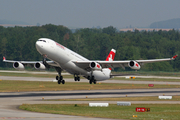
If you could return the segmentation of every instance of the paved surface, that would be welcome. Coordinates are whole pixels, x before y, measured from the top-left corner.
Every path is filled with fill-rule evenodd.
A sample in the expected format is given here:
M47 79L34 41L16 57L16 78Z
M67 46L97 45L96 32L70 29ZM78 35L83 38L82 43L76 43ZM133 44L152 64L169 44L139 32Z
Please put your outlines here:
M130 84L157 84L168 85L166 84L175 85L180 85L180 81L178 82L173 82L167 81L169 82L165 81L167 82L159 81L144 81L128 80L107 80L103 81L99 81L102 83L115 83ZM30 81L47 81L54 82L52 81L58 82L54 79L52 78L48 78L32 77L22 77L6 76L0 76L0 79L3 80L15 80ZM76 82L71 78L66 78L65 81L68 82ZM82 79L78 82L88 82L86 83L90 82L86 79ZM175 77L178 78L180 77Z
M37 92L26 92L4 93L0 93L0 120L3 119L8 119L12 120L16 119L35 120L49 119L54 120L64 119L67 120L108 120L110 119L94 118L90 118L78 116L60 115L53 114L37 113L19 110L17 106L24 104L84 104L82 103L87 104L90 102L96 102L94 103L101 102L101 101L43 101L42 98L46 100L50 99L81 98L86 98L86 97L90 98L115 97L124 97L127 95L128 97L149 96L170 95L174 96L176 95L180 95L180 88L176 88L172 89L139 89L117 90L93 90L87 91L89 90L83 91L59 91ZM180 82L169 82L139 81L131 80L133 81L127 80L129 81L123 80L107 80L101 82L108 83L119 83L140 84L173 84L180 85ZM0 76L0 79L5 80L16 80L37 81L52 81L52 78L47 78L25 77L16 77L4 76ZM134 104L180 104L180 101L165 101L161 100L163 101L128 101ZM111 103L115 104L119 101L102 101L105 102ZM74 80L72 79L66 79L66 82L74 82ZM89 82L86 80L81 78L81 82ZM180 78L178 77L173 77L173 78L178 79ZM32 74L36 74L36 71L35 73Z

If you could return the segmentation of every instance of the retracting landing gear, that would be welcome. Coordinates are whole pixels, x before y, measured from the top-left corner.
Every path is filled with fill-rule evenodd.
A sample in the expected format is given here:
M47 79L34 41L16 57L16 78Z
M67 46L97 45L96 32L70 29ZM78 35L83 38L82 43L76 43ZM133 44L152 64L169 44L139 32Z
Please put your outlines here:
M56 80L58 81L58 84L62 84L60 83L65 84L65 80L63 80L63 76L61 76L61 73L62 69L57 67L55 68L59 75L60 76L56 76Z
M80 81L80 77L79 76L74 74L74 80L76 81Z

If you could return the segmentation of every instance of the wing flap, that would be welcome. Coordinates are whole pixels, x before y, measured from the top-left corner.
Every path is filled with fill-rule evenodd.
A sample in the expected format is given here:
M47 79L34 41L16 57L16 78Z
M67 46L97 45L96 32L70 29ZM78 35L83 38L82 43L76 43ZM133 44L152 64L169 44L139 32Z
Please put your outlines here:
M85 70L90 71L91 70L89 66L89 64L92 62L90 61L71 61L79 67Z

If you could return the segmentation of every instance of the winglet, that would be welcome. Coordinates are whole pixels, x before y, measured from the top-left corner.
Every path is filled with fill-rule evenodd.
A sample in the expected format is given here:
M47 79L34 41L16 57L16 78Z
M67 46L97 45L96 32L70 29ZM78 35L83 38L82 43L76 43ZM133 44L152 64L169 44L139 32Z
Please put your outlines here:
M6 61L6 59L3 55L3 61Z
M177 59L175 58L179 55L176 55L171 58L172 59Z

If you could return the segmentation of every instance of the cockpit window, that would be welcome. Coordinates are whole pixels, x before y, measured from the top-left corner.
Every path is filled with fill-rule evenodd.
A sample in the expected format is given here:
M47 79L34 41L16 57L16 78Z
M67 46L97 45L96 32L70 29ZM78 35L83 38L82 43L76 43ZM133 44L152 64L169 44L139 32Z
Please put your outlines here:
M40 41L46 42L46 40L37 40Z

